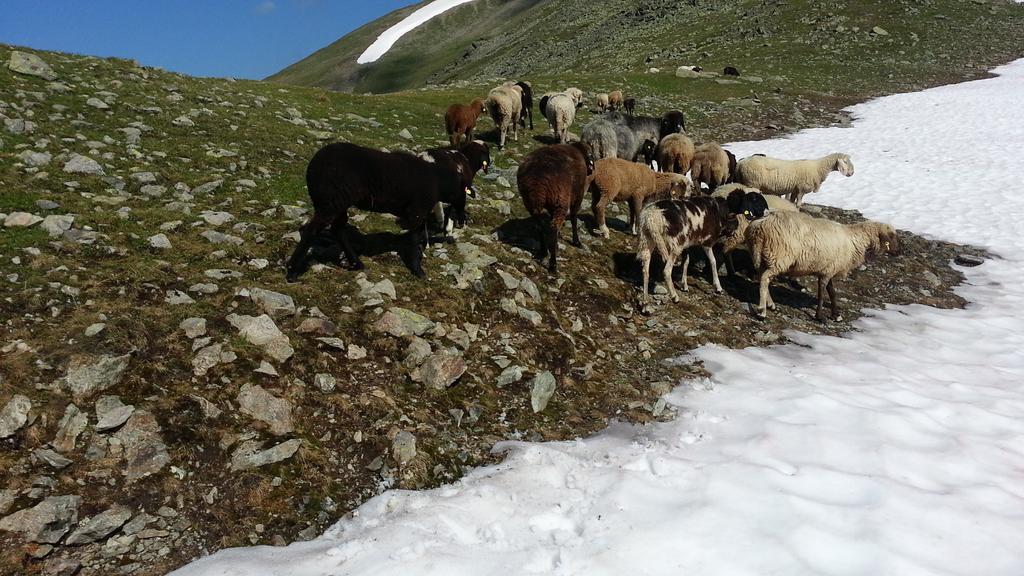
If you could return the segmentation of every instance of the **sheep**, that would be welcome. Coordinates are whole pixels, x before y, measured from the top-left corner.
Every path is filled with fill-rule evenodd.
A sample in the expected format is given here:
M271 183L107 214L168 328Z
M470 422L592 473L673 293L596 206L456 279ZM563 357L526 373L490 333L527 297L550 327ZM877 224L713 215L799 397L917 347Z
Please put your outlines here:
M630 210L629 221L630 230L633 235L637 235L637 217L646 200L662 198L683 197L689 192L689 180L685 175L660 173L652 170L647 166L617 158L606 158L597 161L589 187L592 197L592 211L594 215L597 234L608 238L610 234L605 219L605 209L613 200L628 201Z
M426 224L428 215L439 201L451 205L455 223L465 225L466 192L459 174L437 163L428 162L411 154L399 152L384 152L349 143L333 143L325 146L315 153L307 166L306 182L314 212L308 223L301 227L299 244L287 262L287 281L294 281L298 277L303 259L317 234L328 227L341 245L350 269L355 270L364 268L345 233L349 207L397 216L399 225L407 230L411 248L409 266L416 277L425 277L422 267L423 248L427 239Z
M608 94L609 102L609 109L616 110L622 106L624 100L624 96L621 90L614 90Z
M463 145L457 150L446 148L434 148L426 150L420 157L429 162L435 162L459 174L466 194L473 198L477 198L477 193L473 183L475 175L482 169L487 174L491 162L489 148L485 143L479 140L474 140ZM442 228L447 231L450 220L446 215L442 203L438 202L433 211L436 220L441 224Z
M683 133L674 133L665 136L658 144L655 156L658 165L662 171L686 174L689 170L695 154L695 147L693 141Z
M484 111L484 99L476 98L468 105L457 103L450 105L445 114L445 126L452 148L458 148L461 144L461 137L465 136L467 142L471 142L476 123L479 117Z
M824 321L823 309L824 293L827 289L831 305L831 318L836 321L840 320L835 284L835 278L843 278L852 270L862 265L869 253L898 254L898 240L894 228L887 224L869 221L847 225L797 212L777 212L749 224L745 237L755 268L760 274L760 289L759 300L755 313L760 318L766 318L768 308L775 308L769 289L770 282L777 274L792 277L811 275L818 277L818 299L815 317L818 321Z
M565 144L568 140L569 129L574 121L577 108L574 98L568 94L564 93L552 95L546 105L546 117L552 129L560 144Z
M573 87L566 89L563 93L568 96L573 100L574 104L577 109L581 108L585 104L584 94L581 90Z
M662 200L645 206L640 214L637 259L641 262L643 274L642 301L647 302L648 294L650 262L654 251L658 252L664 262L663 276L673 302L680 301L672 280L672 269L679 257L691 246L702 246L709 260L714 288L717 294L723 291L719 281L713 247L723 235L727 234L731 216L740 213L749 213L757 217L763 216L765 209L764 198L759 194L735 190L726 198L705 196L678 200ZM689 258L688 252L683 263L683 291L688 291L687 277Z
M726 66L723 70L723 75L730 76L736 76L736 77L740 76L738 69L732 66Z
M577 217L590 177L594 171L594 162L590 147L580 141L569 144L552 145L535 150L526 156L517 171L518 188L525 207L538 227L540 243L540 249L536 257L540 261L550 252L549 271L554 274L557 270L558 234L568 215L572 225L572 245L580 246Z
M738 214L736 218L736 227L723 237L720 243L725 261L727 271L730 276L736 275L732 252L738 249L746 250L746 230L751 220L745 214ZM781 197L768 195L764 197L769 212L796 212L800 209L787 200ZM761 193L757 189L734 183L720 186L713 191L712 196L716 197L727 198L731 192L738 189L746 193L751 192Z
M634 115L636 106L636 98L628 98L624 100L624 108L626 113L631 116Z
M534 129L532 114L533 102L533 96L532 85L526 81L518 81L513 84L519 87L522 93L522 109L520 119L521 126L525 129L527 125L526 121L528 118L530 131Z
M734 157L716 143L704 143L696 147L690 167L691 177L695 187L698 191L702 183L708 185L710 191L714 191L717 187L730 182L732 178L732 171L731 166L735 165Z
M598 93L595 98L596 104L598 108L602 113L608 110L610 105L609 100L609 95L606 93Z
M606 114L589 122L581 132L581 140L588 143L594 150L596 159L615 157L635 161L645 140L650 139L658 142L665 136L672 133L682 132L686 127L682 112L672 111L665 114L661 119L643 116L628 116L614 112Z
M640 162L642 158L644 164L652 169L652 170L659 171L659 165L656 159L657 146L657 142L651 139L646 139L642 144L635 161Z
M842 153L834 153L817 159L785 160L758 155L745 158L736 165L736 181L759 189L766 194L783 196L788 195L790 200L798 206L802 206L804 194L817 192L830 173L836 171L847 177L854 175L854 167L849 155Z
M511 132L514 139L518 142L518 123L521 116L523 92L518 86L513 85L509 86L503 85L491 90L486 101L485 105L496 125L499 135L499 149L503 149L509 132Z
M552 92L548 92L541 96L538 102L538 108L542 116L546 118L547 116L547 104L551 97L558 93Z

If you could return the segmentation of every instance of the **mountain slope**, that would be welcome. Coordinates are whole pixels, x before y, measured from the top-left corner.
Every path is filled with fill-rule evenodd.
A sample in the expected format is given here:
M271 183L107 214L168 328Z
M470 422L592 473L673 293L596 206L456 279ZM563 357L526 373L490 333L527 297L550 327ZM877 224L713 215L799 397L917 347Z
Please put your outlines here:
M681 64L701 64L711 70L731 65L767 74L783 65L787 70L843 66L834 73L854 79L867 69L883 63L899 74L903 66L940 69L951 64L968 64L1012 28L1004 19L1019 18L1019 12L990 4L944 0L929 3L884 1L842 2L735 0L677 2L673 0L608 0L599 4L582 0L476 0L438 16L401 38L388 53L375 63L359 66L354 60L380 33L424 3L395 12L356 31L269 78L274 81L356 92L384 92L471 79L575 73L619 73L644 71L653 66L671 71ZM964 24L976 30L978 35L965 31ZM952 54L968 57L955 63ZM783 64L779 57L798 57Z

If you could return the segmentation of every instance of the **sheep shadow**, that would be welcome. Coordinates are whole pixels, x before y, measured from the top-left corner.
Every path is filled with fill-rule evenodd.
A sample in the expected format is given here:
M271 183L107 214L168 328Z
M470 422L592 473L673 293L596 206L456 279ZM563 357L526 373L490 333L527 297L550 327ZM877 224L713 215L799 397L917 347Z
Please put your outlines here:
M413 254L406 232L384 232L364 233L350 224L346 230L347 237L361 260L372 259L388 253L397 253L404 265L411 271ZM339 266L348 269L349 264L339 241L326 229L314 238L310 249L300 266L299 275L303 274L315 263ZM431 237L430 243L452 242L452 238L434 233Z
M540 133L534 133L532 137L534 141L535 141L543 145L554 145L559 143L558 138L554 135L550 133L538 132Z
M537 223L531 216L524 218L515 218L507 220L492 230L497 236L498 241L508 246L518 248L536 254L540 248L539 238L540 234Z

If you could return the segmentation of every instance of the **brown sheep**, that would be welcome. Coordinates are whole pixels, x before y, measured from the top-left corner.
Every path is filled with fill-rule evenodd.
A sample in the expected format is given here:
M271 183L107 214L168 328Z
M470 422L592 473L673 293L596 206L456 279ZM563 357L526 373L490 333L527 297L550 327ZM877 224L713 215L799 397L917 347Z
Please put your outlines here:
M664 137L658 145L655 158L661 171L682 174L689 172L696 151L693 141L684 134L674 133Z
M616 90L608 93L608 105L610 109L615 110L623 106L624 101L624 96L622 90Z
M577 217L590 177L594 171L594 163L590 147L581 141L568 144L552 145L535 150L526 156L517 171L518 188L525 207L534 219L539 231L540 249L536 257L540 261L550 252L549 272L557 273L558 234L568 215L572 225L572 245L580 246Z
M473 133L478 118L485 110L483 98L476 98L468 105L456 103L449 106L445 115L445 127L452 148L459 148L462 144L461 139L464 135L466 143L473 142Z
M610 234L605 221L605 209L614 200L629 202L630 213L629 220L631 234L637 234L637 218L646 200L687 196L689 189L689 181L685 175L659 173L642 164L617 158L605 158L596 162L595 168L589 189L592 195L592 211L594 215L597 233L607 238Z
M705 143L696 147L693 159L690 168L695 190L699 191L702 183L708 185L709 191L713 191L719 186L732 181L732 176L735 171L735 161L733 156L716 143Z

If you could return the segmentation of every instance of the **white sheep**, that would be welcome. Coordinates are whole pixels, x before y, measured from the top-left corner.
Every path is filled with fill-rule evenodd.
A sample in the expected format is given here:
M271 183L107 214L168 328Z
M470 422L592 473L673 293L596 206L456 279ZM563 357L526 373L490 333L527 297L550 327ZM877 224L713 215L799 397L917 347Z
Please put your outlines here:
M736 272L732 252L739 249L746 250L746 231L751 219L740 213L736 218L736 226L722 238L720 242L728 274L732 277ZM769 212L799 212L799 207L782 197L768 195L764 197ZM746 193L761 193L758 189L745 186L741 184L732 183L720 186L712 193L712 197L728 198L729 194L735 190L740 190Z
M569 129L574 121L577 108L576 99L566 91L551 96L546 102L545 115L552 129L560 144L565 144L568 140Z
M598 93L595 98L598 109L603 112L609 109L609 95L606 93Z
M746 241L755 268L760 274L760 296L756 311L759 317L766 318L767 308L776 308L769 291L770 282L777 274L793 277L812 275L818 278L818 299L816 319L823 321L824 290L828 290L833 320L840 320L835 284L835 278L843 278L852 270L862 265L869 251L893 254L898 251L898 241L894 228L887 224L869 221L847 225L797 212L775 212L749 223L746 233Z
M736 181L740 183L760 189L764 194L786 196L798 206L802 205L804 194L817 192L831 171L837 171L847 177L854 175L854 167L849 155L842 153L834 153L817 159L785 160L758 155L745 158L736 164Z
M504 147L507 135L511 130L514 140L518 141L518 124L522 111L522 90L516 85L502 85L491 90L485 103L486 108L494 121L499 133L499 149Z

